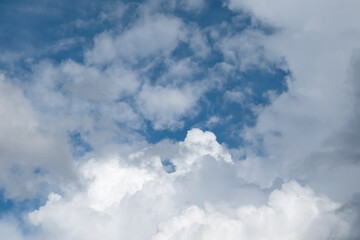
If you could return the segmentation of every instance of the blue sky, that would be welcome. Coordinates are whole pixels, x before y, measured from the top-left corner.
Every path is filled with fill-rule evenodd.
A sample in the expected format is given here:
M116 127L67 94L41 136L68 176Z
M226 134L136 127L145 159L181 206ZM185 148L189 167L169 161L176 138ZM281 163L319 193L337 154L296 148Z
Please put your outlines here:
M357 146L360 136L358 103L359 97L359 30L357 8L359 4L354 0L344 3L338 0L300 1L288 2L284 0L268 1L233 0L77 1L20 0L0 2L0 142L0 235L10 239L117 239L217 239L220 235L228 239L277 239L281 237L297 239L356 239L360 236L355 227L360 218L358 199L360 170ZM135 231L139 225L143 231Z

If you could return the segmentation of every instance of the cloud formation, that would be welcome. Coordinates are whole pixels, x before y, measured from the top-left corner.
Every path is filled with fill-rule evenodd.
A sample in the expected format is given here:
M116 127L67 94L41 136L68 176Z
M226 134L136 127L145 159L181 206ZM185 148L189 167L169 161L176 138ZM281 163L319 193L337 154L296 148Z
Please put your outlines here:
M340 205L323 196L319 196L308 187L304 187L293 181L283 184L281 189L272 191L269 196L266 205L256 206L252 205L236 206L228 205L227 200L230 195L221 197L221 201L212 201L206 193L199 195L186 194L186 199L182 195L188 181L195 182L192 178L203 177L200 173L208 161L222 161L226 164L232 164L230 157L217 143L213 134L209 132L203 132L197 128L189 131L185 140L176 145L178 155L171 159L178 170L174 173L168 175L161 165L161 160L159 156L146 154L136 156L141 159L142 166L135 166L132 159L126 160L118 156L114 156L107 159L92 159L79 166L78 172L83 180L82 190L70 191L61 196L55 193L50 194L46 205L29 214L30 222L41 226L44 233L43 239L97 239L101 237L108 239L128 238L137 239L217 239L221 237L228 239L260 239L268 237L272 239L327 239L331 238L342 239L348 234L349 223L336 212ZM214 177L227 177L216 172L216 169L208 169L208 174ZM192 205L196 197L201 197L200 205ZM210 187L203 181L198 189ZM223 185L222 188L231 188L235 186ZM196 162L200 163L195 167Z
M287 177L297 177L312 181L306 175L315 169L334 168L336 163L332 161L324 161L319 158L320 153L335 151L336 146L328 144L329 139L334 139L333 134L341 129L352 128L348 124L348 120L358 113L353 108L355 94L353 90L358 88L357 84L358 78L353 73L355 69L352 63L359 45L353 36L358 36L360 32L355 23L358 17L352 10L359 4L355 1L344 4L339 1L321 1L314 4L309 1L297 1L290 3L283 1L279 1L275 5L262 1L255 2L234 0L229 2L229 9L242 11L244 8L259 19L280 28L278 32L269 36L263 46L269 54L283 55L291 72L291 79L288 83L288 91L274 100L271 105L263 109L259 115L256 127L250 129L244 133L250 142L254 143L255 149L264 147L267 157L259 161L253 161L249 157L249 165L254 162L254 170L258 171L260 165L273 173L255 180L258 184L269 185L276 176ZM339 20L334 17L345 12L348 14ZM346 197L359 190L353 185L356 189L349 190ZM338 195L326 189L321 189L328 194ZM344 186L336 189L350 188L347 182ZM348 168L359 168L356 163ZM347 154L344 153L339 159L344 159ZM271 164L265 163L271 160Z
M37 11L23 2L16 3L20 12L43 18L47 8L55 17L47 16L49 32L41 31L37 41L44 43L41 47L28 39L29 47L11 48L0 57L0 202L0 235L8 239L151 239L155 240L206 239L358 239L360 166L358 146L360 138L359 115L359 20L356 1L292 1L278 0L274 2L240 0L218 1L157 0L134 2L103 1L72 6L69 1L55 1L56 11L49 5ZM67 7L75 10L67 17L60 17ZM29 35L36 35L34 29L29 28ZM5 8L11 10L13 5L3 4ZM6 46L0 34L0 46Z

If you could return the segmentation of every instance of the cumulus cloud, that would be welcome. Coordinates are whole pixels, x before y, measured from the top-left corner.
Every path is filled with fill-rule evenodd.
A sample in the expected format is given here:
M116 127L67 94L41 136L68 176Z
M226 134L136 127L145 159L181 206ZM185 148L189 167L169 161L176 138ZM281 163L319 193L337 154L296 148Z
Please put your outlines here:
M47 204L29 215L31 223L42 226L44 233L43 238L75 239L97 239L101 236L106 236L107 239L116 239L120 237L127 237L137 239L143 239L149 237L156 232L156 226L158 220L163 220L178 210L176 188L182 189L180 178L189 171L194 163L200 161L209 161L208 157L227 162L231 161L230 156L216 141L215 136L211 133L195 129L189 131L187 139L176 146L172 158L177 170L174 174L168 174L164 169L161 163L161 157L148 149L131 155L129 160L116 155L105 159L96 159L88 160L79 166L78 173L84 186L74 191L66 191L63 197L54 193L50 194ZM142 231L138 231L135 224L141 226ZM186 200L180 200L180 204L184 204ZM80 228L73 228L77 224ZM191 146L194 142L197 147ZM72 221L66 221L69 217Z
M231 155L216 141L216 137L213 133L208 131L204 132L199 129L193 129L188 132L187 136L184 141L185 142L180 143L180 155L172 160L175 165L177 169L176 174L180 173L194 169L196 162L204 156L211 156L217 161L224 161L227 163L232 163Z
M217 239L221 236L227 239L237 239L241 238L252 239L266 238L273 239L327 239L332 236L337 239L344 238L348 232L348 222L335 212L340 205L323 196L319 196L308 187L303 187L294 181L283 184L282 189L272 191L268 198L266 205L241 205L240 201L235 201L233 207L227 200L231 194L221 196L223 203L210 198L208 194L194 195L185 193L183 189L189 184L196 184L197 178L205 175L184 171L185 165L194 171L194 162L205 161L198 168L206 168L211 158L226 164L233 164L229 154L217 143L214 135L210 132L203 132L197 128L189 131L185 140L175 145L175 155L171 159L177 167L176 173L168 174L161 165L161 157L146 149L140 154L135 154L128 160L116 155L105 159L93 159L85 162L79 166L78 173L82 180L83 186L78 190L65 192L63 196L51 193L46 204L28 215L30 222L41 227L43 234L39 239L97 239L102 236L108 239L128 238L137 239ZM215 169L211 169L210 175L225 178ZM209 182L201 182L199 189L206 188ZM235 185L222 185L223 188L235 188ZM141 157L141 162L135 159Z
M248 206L243 206L236 209L232 209L232 213L225 214L214 210L211 205L206 209L202 209L196 206L192 206L186 209L178 216L173 217L167 221L160 224L160 231L152 238L157 240L174 239L217 239L221 238L228 239L314 239L327 239L331 238L340 239L346 237L348 225L341 217L337 216L335 212L338 205L323 197L317 195L310 189L302 187L294 181L283 185L281 190L277 190L272 192L269 197L268 204L260 207Z

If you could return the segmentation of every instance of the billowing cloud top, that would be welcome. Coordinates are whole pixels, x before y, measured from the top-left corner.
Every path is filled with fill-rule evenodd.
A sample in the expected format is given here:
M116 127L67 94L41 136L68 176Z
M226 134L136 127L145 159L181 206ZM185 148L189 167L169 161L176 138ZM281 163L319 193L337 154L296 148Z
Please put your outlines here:
M21 0L0 2L0 238L12 240L89 240L93 239L176 240L248 239L321 240L333 239L348 240L360 239L360 147L359 103L360 99L360 28L359 1L322 0L316 1L185 0L127 1L73 1Z

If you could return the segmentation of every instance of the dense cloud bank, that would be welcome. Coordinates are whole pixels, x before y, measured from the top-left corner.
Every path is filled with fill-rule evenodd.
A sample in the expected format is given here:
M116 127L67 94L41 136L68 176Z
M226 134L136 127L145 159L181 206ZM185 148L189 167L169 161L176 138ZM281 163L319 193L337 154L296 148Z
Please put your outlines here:
M0 188L4 204L0 205L0 236L7 239L151 239L156 240L175 239L315 239L359 239L360 205L360 183L359 69L359 1L354 1L252 1L245 0L215 1L158 1L135 3L109 1L91 4L77 3L78 13L63 22L55 41L41 47L36 45L0 51ZM32 16L49 17L48 12L60 18L62 11L68 11L69 1L34 8L20 1L18 6L4 5L7 10ZM19 38L14 46L26 46ZM89 15L82 13L81 8L88 9Z
M75 171L81 182L78 186L68 187L62 194L50 193L45 205L29 213L26 219L31 224L41 227L41 233L30 236L36 239L117 239L121 238L136 239L218 239L223 236L227 239L330 239L345 239L349 234L352 221L339 211L341 205L294 181L282 184L280 188L264 193L261 189L239 181L234 163L226 149L217 143L215 136L210 132L204 132L198 129L192 129L183 142L175 143L163 142L130 155L126 158L116 155L105 157L101 159L89 159L78 165ZM165 147L173 150L168 156L174 163L176 171L169 175L161 163L161 154L158 150ZM13 225L8 229L5 224L3 233L10 237L21 236ZM241 202L245 198L250 202Z

